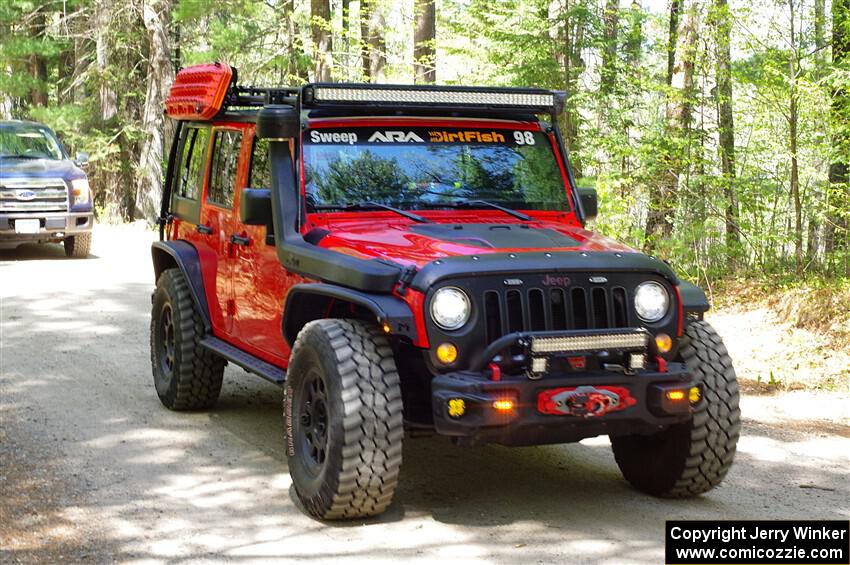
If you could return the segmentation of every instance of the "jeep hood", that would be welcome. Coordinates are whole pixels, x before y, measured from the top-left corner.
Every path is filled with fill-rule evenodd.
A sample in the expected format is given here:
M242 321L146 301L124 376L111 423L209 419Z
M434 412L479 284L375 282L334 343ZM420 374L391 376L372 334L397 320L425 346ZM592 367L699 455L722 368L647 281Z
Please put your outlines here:
M364 259L381 259L404 265L422 266L436 259L453 256L481 255L491 253L543 251L600 251L632 253L636 251L615 241L577 226L551 221L537 221L524 223L472 222L413 224L404 221L387 223L386 218L372 218L329 225L327 230L319 228L307 237L323 248Z

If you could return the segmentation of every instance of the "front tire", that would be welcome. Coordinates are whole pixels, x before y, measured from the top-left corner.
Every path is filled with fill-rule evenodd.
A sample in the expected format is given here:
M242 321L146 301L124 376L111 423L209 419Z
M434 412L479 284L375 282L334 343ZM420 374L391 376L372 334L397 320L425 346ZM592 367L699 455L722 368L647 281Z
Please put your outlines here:
M611 437L615 459L625 478L637 489L652 495L673 498L692 497L708 491L722 482L732 464L740 431L739 389L732 361L719 335L707 322L692 322L685 330L680 349L680 356L695 379L702 385L703 393L690 420L654 434Z
M172 410L208 409L216 403L221 390L225 360L202 347L200 341L204 334L204 325L196 307L183 274L177 269L172 268L164 271L159 278L153 300L150 335L152 369L156 391L163 405Z
M293 348L289 367L284 405L289 470L297 496L310 516L325 520L374 516L383 512L391 502L397 484L402 458L403 427L400 382L392 350L386 337L374 325L354 320L325 319L308 323L300 332Z
M63 241L66 256L72 258L86 258L90 253L92 238L91 232L87 232L85 233L79 233L73 236L66 237Z

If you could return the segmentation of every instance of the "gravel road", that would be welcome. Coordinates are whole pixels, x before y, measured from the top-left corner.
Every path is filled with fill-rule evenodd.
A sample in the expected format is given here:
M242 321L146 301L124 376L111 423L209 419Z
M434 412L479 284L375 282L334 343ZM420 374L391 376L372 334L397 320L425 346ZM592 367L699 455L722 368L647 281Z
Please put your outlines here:
M459 448L437 437L407 439L400 486L389 512L375 520L325 524L307 518L295 504L282 445L281 390L229 366L219 406L207 413L171 413L161 406L154 391L149 362L148 330L152 276L148 247L154 235L137 226L97 228L92 259L67 261L60 246L28 246L0 252L0 533L0 562L66 562L176 563L302 561L332 563L354 560L381 562L617 563L663 563L663 526L666 519L850 518L850 440L846 395L797 392L771 396L745 396L742 401L745 424L735 465L723 486L698 499L681 501L658 500L635 492L622 480L605 437L572 445L513 449L499 447ZM734 329L735 318L718 317L720 334Z

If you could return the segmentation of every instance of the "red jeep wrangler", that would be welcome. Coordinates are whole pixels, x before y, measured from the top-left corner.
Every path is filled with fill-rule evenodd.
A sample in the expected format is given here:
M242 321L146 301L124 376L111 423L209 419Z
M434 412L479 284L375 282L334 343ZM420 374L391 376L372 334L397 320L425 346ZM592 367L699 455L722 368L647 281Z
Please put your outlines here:
M405 430L430 430L464 444L532 445L571 442L607 433L623 476L638 489L654 495L686 498L719 485L732 463L740 428L736 376L722 340L702 318L709 306L702 290L678 278L667 264L587 230L584 223L596 214L596 192L577 189L556 121L565 100L562 93L533 89L340 84L309 84L295 89L238 87L235 70L221 63L186 68L178 74L167 102L167 114L177 121L164 191L160 240L152 248L157 288L152 296L151 351L155 386L163 405L174 410L209 408L216 402L228 360L285 388L284 413L289 470L298 496L308 514L325 519L372 516L387 509L398 481Z

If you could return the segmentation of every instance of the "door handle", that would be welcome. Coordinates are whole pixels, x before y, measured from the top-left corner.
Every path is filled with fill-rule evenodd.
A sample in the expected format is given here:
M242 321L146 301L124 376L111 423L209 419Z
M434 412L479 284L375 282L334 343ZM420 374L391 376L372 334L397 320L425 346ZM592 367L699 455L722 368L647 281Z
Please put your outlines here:
M251 237L240 236L235 234L230 236L230 240L233 245L237 245L246 246L250 245L251 241Z
M196 227L196 231L201 234L207 235L211 235L213 232L213 228L210 226L202 224L198 224Z

